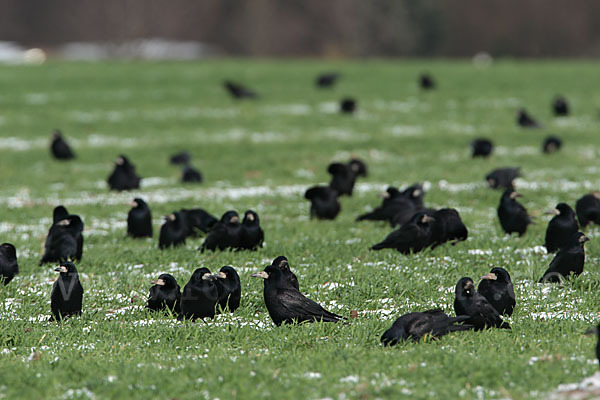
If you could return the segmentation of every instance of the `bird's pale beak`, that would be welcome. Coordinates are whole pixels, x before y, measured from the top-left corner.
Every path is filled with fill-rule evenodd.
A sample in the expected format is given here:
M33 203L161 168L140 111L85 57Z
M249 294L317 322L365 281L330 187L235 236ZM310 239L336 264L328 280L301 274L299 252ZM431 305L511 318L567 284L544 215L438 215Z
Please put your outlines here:
M250 276L252 277L264 279L268 279L269 278L269 274L268 273L264 271L260 271L260 272L255 273Z
M435 221L435 218L428 215L424 215L421 220L422 223L426 223Z
M474 283L471 281L467 282L466 282L464 286L464 289L470 289L474 288Z
M67 273L68 271L68 269L64 266L60 266L54 269L56 270L54 271L62 273Z
M202 278L203 280L212 281L216 280L216 277L213 275L209 273L207 273L202 276Z
M495 179L487 179L488 184L490 187L494 186L496 182Z
M415 198L421 195L422 193L423 192L419 189L417 189L412 192L412 197L416 197Z
M64 226L68 226L70 224L70 220L68 219L64 219L57 222L57 225Z
M165 281L162 279L158 279L154 281L152 281L152 284L159 285L159 286L163 286L165 285Z
M509 196L511 199L515 199L519 197L523 197L523 195L517 192L511 192Z
M254 221L254 219L255 219L253 214L247 214L246 217L249 221Z
M582 236L578 239L579 243L584 243L590 240L587 236Z
M481 279L486 280L497 280L497 275L493 273L489 272L491 273L485 274L487 275L481 276L480 280Z
M238 223L239 221L239 217L237 216L233 216L232 218L231 216L230 223Z
M117 165L121 165L124 164L124 159L122 157L118 157L120 158L117 158L115 162Z
M390 194L387 192L382 192L378 194L380 195L379 196L383 198L387 198L386 199L390 197Z
M169 214L167 217L168 220L173 221L176 219L175 214Z
M132 202L127 203L131 206L136 208L138 207L138 203L135 201L130 201Z
M214 274L214 275L216 278L225 279L227 278L227 276L224 272L220 271Z
M545 214L548 215L559 215L560 213L561 212L557 209L551 209L553 210L546 211Z

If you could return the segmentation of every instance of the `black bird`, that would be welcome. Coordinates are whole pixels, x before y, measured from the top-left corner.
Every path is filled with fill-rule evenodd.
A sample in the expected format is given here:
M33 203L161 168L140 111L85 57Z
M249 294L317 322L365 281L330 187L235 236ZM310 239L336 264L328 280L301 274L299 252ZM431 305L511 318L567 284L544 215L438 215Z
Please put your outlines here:
M136 174L134 165L130 163L127 157L121 154L116 160L114 169L107 181L110 189L120 191L125 190L138 189L140 186L140 177Z
M180 212L173 212L165 217L165 221L160 230L159 241L159 248L164 249L171 246L176 247L185 244L186 240L186 233L188 232L188 228L186 222Z
M61 205L58 206L53 209L53 222L54 224L61 220L66 219L69 215L69 213L65 207Z
M0 283L4 282L4 285L8 285L9 282L13 279L15 275L19 273L16 250L15 246L9 243L3 243L0 247Z
M560 150L562 143L561 139L555 136L549 136L544 139L542 146L542 149L543 153L550 154Z
M467 277L463 277L458 282L455 289L454 309L457 315L466 315L470 317L464 323L474 326L475 330L480 330L494 327L506 329L510 329L510 325L503 321L499 313L487 300L487 299L476 291L474 283L472 279Z
M468 231L461 218L457 210L450 208L445 208L434 212L431 216L432 216L434 220L431 225L431 243L432 249L446 242L451 241L455 244L460 241L466 240L468 236Z
M291 270L289 266L288 259L284 256L279 256L274 259L271 265L277 268L282 272L283 276L283 280L287 281L287 284L299 290L299 282L295 274Z
M504 268L498 267L493 267L489 273L481 277L481 280L477 289L478 293L485 297L492 306L502 315L511 316L516 304L516 298L510 275Z
M145 201L139 198L135 198L130 204L132 207L128 213L127 224L127 234L132 237L136 238L145 237L152 237L153 233L151 212Z
M579 231L579 226L572 208L567 203L559 203L555 208L547 213L555 215L549 222L546 230L545 239L545 247L549 253L555 252L564 247L570 242L572 235Z
M181 309L180 305L181 301L181 290L175 278L169 274L161 274L156 281L152 281L153 285L149 290L149 295L147 303L147 308L154 311L159 311L168 310L179 316Z
M184 183L201 183L203 180L202 174L198 170L191 166L191 165L188 164L183 167L181 181Z
M497 210L498 217L503 230L510 235L514 232L518 233L520 237L526 232L527 228L531 221L526 209L515 199L523 196L513 190L507 189L503 194L500 200L500 203Z
M83 231L84 225L81 219L78 215L69 215L68 217L60 220L52 225L46 238L44 246L45 250L39 265L50 262L59 262L69 260L81 260L83 247Z
M409 221L415 213L424 209L423 198L425 193L421 184L417 183L401 191L394 187L389 187L381 195L383 198L382 204L370 212L359 216L356 220L360 221L364 220L389 221L392 226L402 225Z
M421 89L428 90L433 89L437 86L432 76L429 74L424 73L420 75L419 80L419 84L421 88Z
M343 113L347 114L351 114L355 112L357 107L357 102L355 99L351 98L343 98L340 102L340 112Z
M67 160L75 158L75 155L69 145L63 137L60 130L55 130L52 135L51 147L50 145L52 155L57 159L62 160Z
M217 250L234 249L238 247L240 242L242 227L239 220L239 216L236 211L230 210L223 214L219 222L216 223L210 231L207 236L201 247L203 253L206 249L214 251Z
M239 308L241 296L241 284L239 276L236 270L231 266L223 266L218 273L215 274L216 280L216 285L218 293L218 304L223 312L227 309L232 313Z
M333 87L336 83L340 75L339 73L325 73L318 75L315 82L317 87L322 88L328 88Z
M225 81L223 84L226 89L234 99L254 99L259 96L253 91L249 89L238 83L235 83L231 81Z
M357 159L353 159L348 164L336 163L329 164L327 171L332 177L329 186L337 192L338 196L343 195L352 195L353 190L357 177L361 176L364 177L367 175L367 168L365 163L361 160Z
M595 327L591 329L586 332L586 335L592 335L596 336L597 340L596 347L596 357L600 362L600 324Z
M542 126L534 119L534 118L529 115L525 109L519 109L518 111L517 120L517 124L522 127L527 128L538 128Z
M479 157L487 157L492 154L493 148L493 143L489 139L483 138L479 138L472 141L470 145L472 150L472 158Z
M216 217L212 215L203 209L199 208L194 209L183 209L179 211L185 220L188 230L185 236L198 236L199 232L208 233L213 226L219 221Z
M506 189L514 189L513 182L516 178L520 176L520 167L513 168L511 167L507 167L505 168L501 168L494 170L488 174L485 178L490 188L495 189L499 188Z
M593 223L600 226L600 194L596 193L591 193L583 196L577 200L576 205L576 211L579 222L582 228L586 227L588 224Z
M551 283L559 282L564 278L572 274L576 277L583 272L585 259L584 243L590 240L583 233L577 232L571 236L569 243L558 252L550 264L549 267L542 277L539 282L542 283L553 282Z
M246 210L243 221L242 220L238 249L254 251L263 246L264 236L264 232L260 225L259 217L257 213L251 210Z
M198 268L193 273L189 281L184 288L181 300L181 313L177 320L190 319L194 320L196 319L213 318L215 314L215 309L218 299L218 291L216 283L217 278L211 274L208 268Z
M51 295L51 307L52 315L51 320L60 320L75 315L81 315L82 309L82 300L84 291L79 279L79 276L75 265L72 262L64 261L54 270L60 272L59 277L54 283Z
M438 338L451 332L468 330L473 329L472 325L464 324L456 324L468 320L469 316L448 317L440 308L423 312L414 312L406 314L400 317L393 323L392 327L385 331L380 340L384 346L393 346L402 341L410 339L418 342L424 335L429 335L434 338Z
M404 254L410 254L411 250L415 254L431 244L431 227L430 222L434 222L434 218L423 212L417 212L410 221L392 232L381 242L372 246L372 250L378 250L388 248L392 248Z
M327 186L313 186L306 191L304 197L311 201L310 214L311 218L323 219L327 219L331 220L335 219L339 212L340 212L341 206L338 200L338 193L333 189Z
M297 289L291 286L285 276L277 267L270 265L263 270L250 276L264 279L264 299L267 310L275 325L279 326L283 323L296 323L322 321L323 322L337 322L344 318L325 309L317 303L307 298Z
M567 101L564 97L559 95L555 97L552 104L552 108L555 116L565 116L569 115L570 109L569 111L569 106Z
M182 151L182 152L174 154L170 157L170 163L176 165L186 165L190 163L191 159L191 158L190 154L186 151Z

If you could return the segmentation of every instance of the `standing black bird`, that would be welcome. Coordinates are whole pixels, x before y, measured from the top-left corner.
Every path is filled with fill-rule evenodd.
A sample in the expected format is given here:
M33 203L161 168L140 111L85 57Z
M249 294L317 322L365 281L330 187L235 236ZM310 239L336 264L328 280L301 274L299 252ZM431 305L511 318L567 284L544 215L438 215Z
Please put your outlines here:
M457 315L466 315L470 317L464 322L474 326L476 330L480 330L494 327L506 329L510 329L510 325L503 321L499 313L487 300L487 299L476 291L474 283L472 279L467 277L462 277L458 282L455 289L455 293L454 308Z
M211 229L201 247L203 253L206 249L214 251L218 249L220 250L224 250L228 248L233 249L238 248L240 241L242 227L239 220L239 216L236 211L230 210L223 214L219 222L216 223Z
M213 318L215 314L215 309L218 299L218 290L215 282L217 278L211 274L208 268L198 268L193 273L189 281L184 288L181 300L181 313L177 320L190 319L194 320L198 318Z
M420 251L431 244L431 227L430 222L434 222L434 218L423 212L417 212L410 221L392 232L381 242L372 246L373 251L388 248L392 248L404 254L416 253Z
M338 193L333 189L327 186L314 186L306 190L304 197L311 201L310 214L311 218L325 219L334 220L340 211L341 206L338 200Z
M490 304L502 315L511 316L516 304L516 298L510 275L504 268L498 267L493 267L489 273L481 277L481 280L477 289L478 293L485 297Z
M79 279L78 273L76 267L72 262L64 261L54 270L60 272L59 277L54 283L51 295L51 307L52 315L51 320L60 320L75 315L81 315L82 309L82 300L84 291Z
M566 116L570 114L569 106L567 101L564 97L559 95L555 97L552 104L552 108L555 116Z
M549 136L544 139L542 146L542 149L543 153L550 154L560 150L562 143L561 139L555 136Z
M190 163L191 159L191 158L190 154L186 151L182 151L182 152L174 154L170 157L170 163L176 165L180 164L181 165L186 165Z
M424 73L420 75L419 80L419 84L421 88L421 89L426 90L434 89L436 86L435 79L434 81L433 77L429 74Z
M526 232L527 228L531 221L526 209L515 199L518 197L522 197L522 195L508 188L503 194L500 200L500 203L497 210L498 217L503 230L510 235L514 232L518 233L520 237Z
M83 247L83 231L84 225L81 219L78 215L69 215L68 217L60 220L52 225L46 238L44 246L45 250L39 265L50 262L59 262L71 259L76 260L81 260Z
M55 130L52 135L51 147L50 145L52 155L57 159L62 160L67 160L75 158L75 155L69 145L63 137L60 130Z
M236 99L254 99L259 96L253 91L249 89L238 83L235 83L231 81L224 81L223 85L232 97Z
M176 247L185 244L186 240L186 234L188 230L186 222L180 212L173 212L165 217L165 221L160 230L159 241L159 248L162 249L167 248L171 246Z
M181 300L181 290L175 278L169 274L161 274L156 281L152 281L153 285L149 290L149 295L147 303L147 308L154 311L168 310L178 315L181 310L180 306Z
M351 98L343 98L340 102L340 112L343 113L347 114L351 114L355 112L357 107L357 102L355 99Z
M595 327L591 329L586 332L586 335L593 335L597 338L596 349L596 357L600 362L600 324Z
M559 282L564 278L572 274L576 277L583 272L585 260L585 256L584 243L590 240L583 233L577 232L571 236L569 243L558 252L550 264L549 267L540 280L539 283L555 282Z
M55 224L59 221L68 218L69 214L67 210L64 206L60 205L56 207L55 207L53 211L53 223Z
M471 141L472 156L473 158L478 157L488 157L492 153L493 149L493 143L489 139L483 138L479 138Z
M9 243L3 243L0 247L0 283L4 283L6 286L13 279L15 275L19 273L16 250L15 246Z
M282 273L277 267L270 265L263 270L250 276L264 279L264 299L267 310L275 325L279 326L283 323L296 323L322 321L323 322L337 322L344 318L325 309L317 303L307 298L297 289L291 286Z
M216 280L216 285L218 293L218 304L223 312L227 309L232 313L239 308L241 296L241 284L239 276L236 270L231 266L223 266L218 273L215 274Z
M130 204L132 207L128 213L127 224L127 234L132 237L136 238L145 237L152 237L153 233L151 212L145 201L139 198L135 198Z
M436 211L431 215L434 220L431 226L431 243L432 249L448 241L454 241L453 244L456 244L457 242L466 240L468 236L468 231L461 218L457 210L450 208L445 208Z
M549 253L555 252L564 247L570 242L572 235L579 231L579 226L572 208L567 203L559 203L555 208L547 213L555 215L550 221L547 227L545 237L545 247Z
M513 168L511 167L507 167L505 168L501 168L494 170L488 174L485 178L490 188L495 189L499 188L506 189L514 189L513 182L516 178L520 176L520 167Z
M367 176L367 166L361 159L352 159L349 163L345 164L339 163L333 163L328 166L328 173L332 175L332 179L329 186L337 192L338 196L343 195L347 195L351 196L352 194L356 179L360 176L365 177Z
M201 183L203 180L202 174L196 169L189 164L187 164L183 167L182 171L182 175L181 180L184 183Z
M318 75L315 82L317 87L322 88L329 88L334 86L338 79L340 75L339 73L325 73Z
M414 312L406 314L398 318L388 330L384 332L380 340L384 346L393 346L397 344L401 341L411 339L415 341L420 340L423 336L428 335L434 338L438 338L451 332L468 330L473 329L472 325L464 324L456 324L470 318L466 315L455 317L448 317L440 308L423 312Z
M188 230L185 236L198 236L199 232L208 233L210 230L219 220L215 217L203 209L199 208L194 209L184 209L180 210L181 216L185 219Z
M274 259L271 265L277 268L281 271L283 275L282 279L286 281L288 285L289 285L299 290L299 282L295 274L291 270L289 266L288 259L284 256L279 256Z
M260 225L259 217L257 213L251 210L246 210L243 221L242 220L238 249L256 250L263 245L264 237L264 233Z
M581 197L576 203L576 211L579 222L582 228L586 227L588 224L593 223L600 226L600 193L591 193Z
M125 190L138 189L140 186L140 177L136 174L134 165L130 163L127 157L121 154L115 161L115 168L107 180L110 189L120 191Z
M517 124L522 127L527 128L537 128L541 127L541 126L534 118L529 115L525 109L522 108L518 110L517 120Z

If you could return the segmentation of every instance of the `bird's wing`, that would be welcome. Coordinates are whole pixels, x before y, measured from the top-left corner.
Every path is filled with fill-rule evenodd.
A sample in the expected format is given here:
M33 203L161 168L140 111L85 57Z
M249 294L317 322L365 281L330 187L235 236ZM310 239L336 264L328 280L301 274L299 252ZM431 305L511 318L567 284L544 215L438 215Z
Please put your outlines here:
M305 297L303 294L296 290L290 289L280 289L277 293L277 297L281 306L286 309L289 314L294 318L301 319L321 319L328 322L335 322L342 318L342 317L330 312L326 310L319 304Z

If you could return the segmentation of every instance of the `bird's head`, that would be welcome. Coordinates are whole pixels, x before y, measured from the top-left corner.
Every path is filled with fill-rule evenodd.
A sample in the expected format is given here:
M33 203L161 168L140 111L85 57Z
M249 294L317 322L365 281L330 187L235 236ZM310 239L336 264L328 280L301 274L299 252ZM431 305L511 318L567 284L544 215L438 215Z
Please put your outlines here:
M511 282L511 279L509 273L504 268L498 267L493 267L489 273L481 277L482 280L495 281L506 283Z
M154 281L152 281L152 284L165 287L168 288L172 288L177 286L177 282L175 278L172 275L168 274L162 274Z
M60 272L61 275L66 274L78 273L76 267L72 262L68 261L64 261L59 264L59 265L55 270L56 272Z
M470 297L474 295L475 291L475 287L474 283L472 279L468 277L463 277L457 282L455 293L457 297Z
M244 215L244 219L242 223L245 225L259 225L260 223L258 214L255 211L251 210L247 210Z

